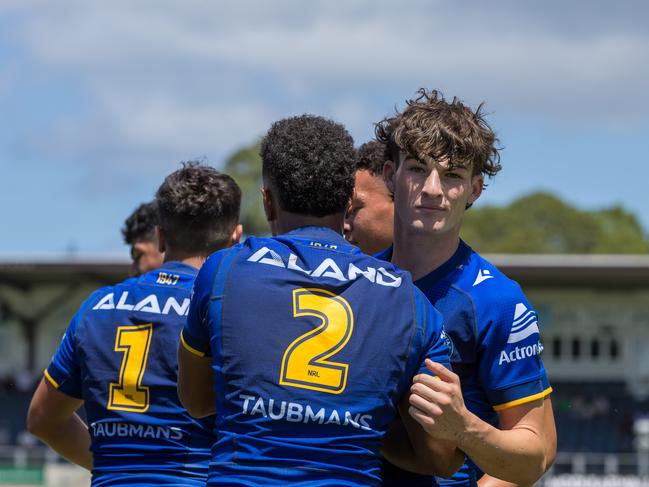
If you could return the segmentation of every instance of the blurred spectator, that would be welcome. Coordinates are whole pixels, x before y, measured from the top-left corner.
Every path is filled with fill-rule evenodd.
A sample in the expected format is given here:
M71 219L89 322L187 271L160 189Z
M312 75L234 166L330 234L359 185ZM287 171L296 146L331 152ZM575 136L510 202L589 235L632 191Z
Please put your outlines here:
M14 377L15 383L15 387L18 392L29 392L33 391L34 387L35 379L34 375L26 369L22 369L15 373Z

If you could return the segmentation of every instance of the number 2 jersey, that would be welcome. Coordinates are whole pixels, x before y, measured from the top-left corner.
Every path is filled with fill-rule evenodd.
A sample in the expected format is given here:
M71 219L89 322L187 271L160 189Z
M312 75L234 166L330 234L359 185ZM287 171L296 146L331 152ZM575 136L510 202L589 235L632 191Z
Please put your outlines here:
M144 486L163 485L204 485L207 475L211 446L214 440L208 421L192 419L180 403L177 393L177 351L180 333L186 321L191 289L198 270L178 262L168 262L158 269L113 286L101 288L89 297L72 320L52 361L45 372L46 379L63 393L83 400L88 420L94 464L92 486L115 485Z
M249 238L245 243L212 255L202 268L196 281L187 326L183 331L182 343L191 353L212 356L218 439L214 446L208 485L313 485L347 486L380 484L380 445L390 422L394 419L398 402L408 391L414 374L425 371L425 357L448 365L448 349L444 340L441 316L413 285L409 274L364 254L332 230L320 227L304 227L274 238Z
M461 241L455 253L446 263L415 282L444 317L446 334L450 338L451 360L454 371L459 375L466 407L483 420L498 427L498 411L546 397L552 391L540 355L542 351L536 313L517 284ZM435 479L405 472L385 462L384 469L385 486L436 486ZM468 458L459 471L450 479L437 479L442 486L476 486L483 472ZM380 259L391 260L392 248L377 255Z

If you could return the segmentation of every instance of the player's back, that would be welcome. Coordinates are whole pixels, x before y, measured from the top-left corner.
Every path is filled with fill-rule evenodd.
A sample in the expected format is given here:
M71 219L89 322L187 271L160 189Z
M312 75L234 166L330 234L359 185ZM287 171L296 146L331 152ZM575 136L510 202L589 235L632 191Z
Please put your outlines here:
M103 288L93 294L83 306L68 332L74 335L65 337L78 356L80 384L62 381L61 390L84 399L92 442L93 462L93 485L204 485L213 439L208 422L192 419L180 403L176 392L177 372L177 350L180 332L185 323L191 288L198 270L178 262L169 262L156 270L114 286ZM47 372L55 382L65 376L66 365L55 357Z
M210 471L210 483L234 485L268 484L333 485L371 485L379 483L380 458L378 454L384 431L395 416L396 408L434 342L437 361L447 362L446 349L440 338L442 320L412 285L410 275L362 253L333 231L317 227L306 227L275 238L262 239L250 238L244 244L211 256L201 271L195 289L208 288L207 294L195 295L189 322L192 326L194 311L202 315L209 337L215 375L218 438ZM200 347L200 340L185 335L186 345Z

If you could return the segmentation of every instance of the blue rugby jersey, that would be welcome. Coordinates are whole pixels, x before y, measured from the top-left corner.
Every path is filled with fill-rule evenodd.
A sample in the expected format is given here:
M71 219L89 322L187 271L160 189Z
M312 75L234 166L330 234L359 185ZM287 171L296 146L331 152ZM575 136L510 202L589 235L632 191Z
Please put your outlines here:
M540 339L536 313L517 284L461 241L455 253L446 263L415 282L443 316L447 335L450 339L452 369L459 375L466 408L491 425L498 426L497 411L545 397L552 392L540 355L543 349ZM383 469L384 485L436 486L435 479L406 472L384 461ZM452 479L437 479L442 486L475 486L483 473L469 458ZM392 252L390 248L376 256L381 259L391 261Z
M202 268L196 281L188 321L182 335L183 346L196 355L211 355L215 381L217 442L213 446L208 485L277 485L346 486L379 485L381 439L395 416L398 402L407 393L414 375L425 371L424 358L448 364L448 349L444 340L441 316L413 285L409 274L364 254L332 230L320 227L304 227L274 238L249 238L245 243L212 255Z
M52 385L67 395L83 399L88 421L94 463L92 486L117 485L142 486L165 485L202 486L206 481L212 443L211 420L194 420L183 408L177 396L177 351L180 333L186 321L190 294L198 269L178 262L167 262L161 268L112 286L99 289L86 300L71 322L51 363L45 371L45 377Z

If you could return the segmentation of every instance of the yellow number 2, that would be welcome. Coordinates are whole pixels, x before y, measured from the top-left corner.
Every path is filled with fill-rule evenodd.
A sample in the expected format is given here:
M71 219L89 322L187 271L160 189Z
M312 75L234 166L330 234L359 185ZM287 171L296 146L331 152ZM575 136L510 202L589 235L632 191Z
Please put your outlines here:
M137 325L119 326L117 331L114 351L124 353L122 361L118 383L110 383L109 396L107 407L108 409L143 413L148 409L150 401L149 388L141 385L142 380L146 366L152 334L152 324Z
M344 299L326 290L300 288L293 291L293 317L314 316L321 320L321 324L316 328L302 335L293 341L284 352L281 368L279 384L284 385L337 394L343 392L346 386L348 370L348 364L326 360L342 349L347 343L353 331L354 319L350 304Z

